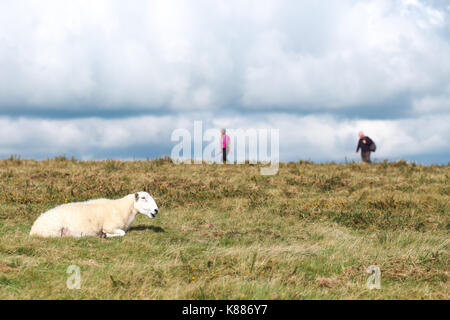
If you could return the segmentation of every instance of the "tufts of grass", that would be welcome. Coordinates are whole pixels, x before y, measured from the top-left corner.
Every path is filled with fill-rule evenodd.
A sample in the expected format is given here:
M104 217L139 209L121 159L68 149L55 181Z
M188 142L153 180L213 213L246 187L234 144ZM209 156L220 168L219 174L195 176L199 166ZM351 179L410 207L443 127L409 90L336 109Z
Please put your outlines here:
M43 161L23 160L15 156L0 162L0 299L449 299L449 228L449 166L422 166L405 162L364 164L316 164L306 161L282 163L276 176L260 176L260 165L175 165L167 158L145 161L77 161L63 156ZM140 215L124 238L41 239L28 237L31 225L41 213L59 204L103 197L118 198L142 190L150 192L160 207L158 219L150 220ZM380 266L382 286L381 290L366 289L367 267L372 265ZM67 289L67 268L71 265L80 266L81 290Z

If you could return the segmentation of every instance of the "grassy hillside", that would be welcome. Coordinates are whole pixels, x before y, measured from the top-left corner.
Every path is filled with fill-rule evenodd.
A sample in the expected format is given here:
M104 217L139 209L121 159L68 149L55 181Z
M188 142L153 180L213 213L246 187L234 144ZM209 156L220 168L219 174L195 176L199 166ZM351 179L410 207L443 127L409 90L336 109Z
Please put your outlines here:
M46 161L11 159L0 161L0 299L41 299L287 299L344 299L449 299L450 166L416 166L404 162L371 164L314 164L306 162L282 164L276 176L261 176L257 165L175 165L167 160L125 162L115 161L91 162L72 161L62 158ZM152 220L140 215L124 238L41 239L28 237L31 225L39 214L61 203L103 197L118 198L140 190L149 190L160 207L160 215ZM377 264L381 271L381 290L366 289L366 267ZM81 290L69 290L66 286L68 265L78 265L81 269Z

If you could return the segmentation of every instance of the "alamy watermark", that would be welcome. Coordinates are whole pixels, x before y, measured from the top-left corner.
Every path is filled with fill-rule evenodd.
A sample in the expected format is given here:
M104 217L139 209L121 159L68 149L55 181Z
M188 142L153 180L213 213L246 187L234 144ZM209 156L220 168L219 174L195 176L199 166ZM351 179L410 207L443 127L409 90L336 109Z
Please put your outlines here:
M242 164L247 161L251 164L258 164L256 163L269 164L259 170L262 175L274 175L278 172L279 164L279 129L227 129L225 134L229 136L229 141L231 146L227 158L226 164ZM219 129L208 129L203 132L203 121L194 121L194 126L193 135L187 128L178 128L173 131L171 137L171 142L179 142L172 148L171 155L172 161L177 164L183 163L188 164L200 164L204 162L211 163L220 163L220 147L219 143L221 134ZM205 147L203 143L208 143ZM270 143L270 149L268 148Z
M75 265L71 265L67 268L66 273L71 275L67 278L66 284L68 289L80 289L81 287L81 271L79 266Z
M381 271L379 267L374 265L370 265L366 270L367 274L371 274L367 280L366 285L367 288L371 290L374 289L381 289Z

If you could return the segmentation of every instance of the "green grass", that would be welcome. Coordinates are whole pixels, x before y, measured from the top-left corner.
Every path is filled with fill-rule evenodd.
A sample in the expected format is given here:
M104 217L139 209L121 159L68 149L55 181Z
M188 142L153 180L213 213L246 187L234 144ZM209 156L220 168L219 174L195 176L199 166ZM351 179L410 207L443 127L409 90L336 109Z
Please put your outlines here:
M12 157L0 163L0 299L449 299L449 194L450 166L422 166L401 162L366 165L357 163L344 164L282 163L276 176L261 176L257 165L174 165L167 159L127 162L113 161L85 162L60 158L44 161L23 160ZM41 239L28 237L31 225L39 214L61 203L103 197L116 198L145 189L152 194L160 208L160 215L152 220L140 215L124 238ZM366 289L366 267L377 264L381 271L381 290ZM81 268L81 290L69 290L65 284L69 276L66 271L71 264Z

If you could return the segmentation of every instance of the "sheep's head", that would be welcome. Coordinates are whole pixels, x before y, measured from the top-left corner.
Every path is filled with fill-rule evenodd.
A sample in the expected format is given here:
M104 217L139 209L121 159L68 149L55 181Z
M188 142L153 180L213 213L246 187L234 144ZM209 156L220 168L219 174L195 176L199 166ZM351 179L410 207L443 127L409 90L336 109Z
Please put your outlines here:
M147 216L152 219L155 218L155 217L158 212L158 208L154 200L150 194L146 192L138 192L133 196L135 196L134 207L138 212Z

